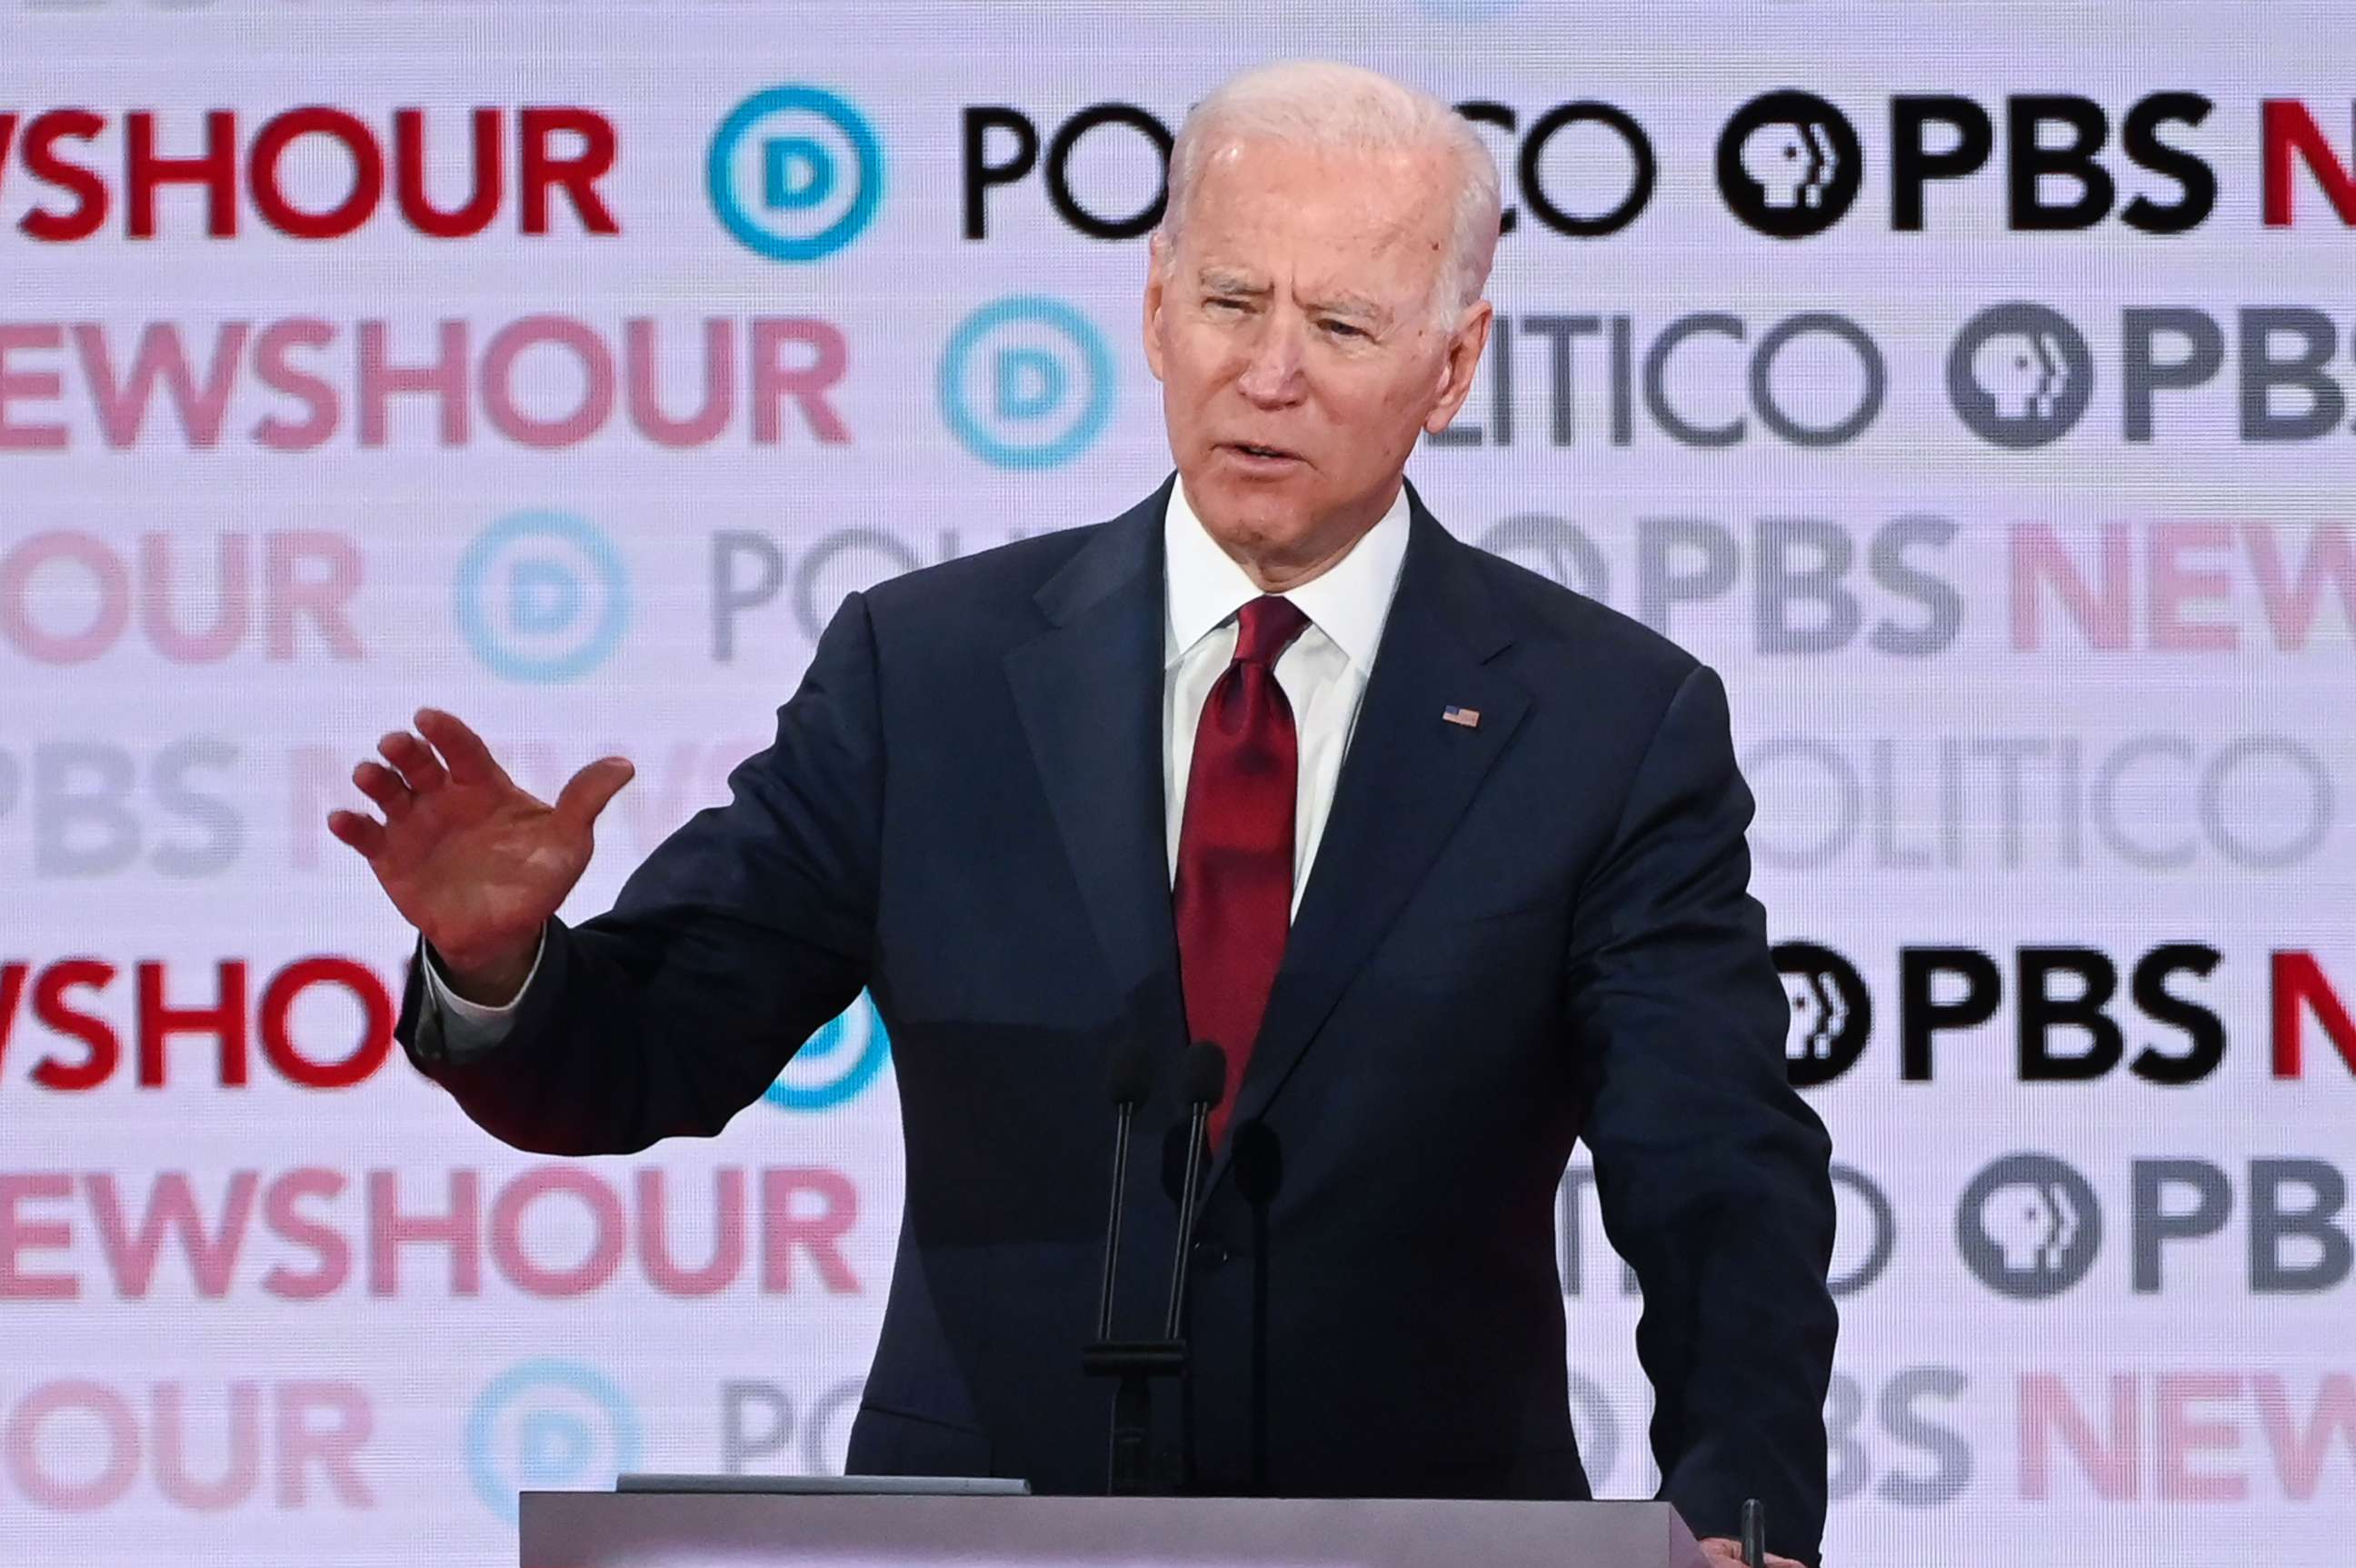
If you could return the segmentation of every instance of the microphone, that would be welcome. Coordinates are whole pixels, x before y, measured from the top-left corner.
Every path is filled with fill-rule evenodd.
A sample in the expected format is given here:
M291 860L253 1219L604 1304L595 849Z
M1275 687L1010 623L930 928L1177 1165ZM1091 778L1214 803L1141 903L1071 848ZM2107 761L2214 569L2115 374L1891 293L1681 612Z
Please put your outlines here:
M1740 1509L1740 1545L1743 1563L1751 1568L1763 1568L1767 1555L1764 1541L1764 1521L1763 1506L1757 1498L1744 1500Z
M1144 1048L1131 1045L1117 1049L1111 1060L1110 1089L1117 1112L1116 1152L1097 1337L1083 1351L1083 1369L1087 1375L1115 1378L1108 1458L1108 1493L1136 1496L1149 1489L1147 1451L1151 1424L1151 1378L1183 1376L1187 1348L1178 1335L1188 1241L1200 1173L1202 1145L1208 1115L1225 1093L1226 1059L1215 1045L1199 1044L1190 1047L1183 1061L1193 1146L1187 1158L1165 1335L1160 1339L1124 1341L1110 1338L1113 1291L1131 1123L1136 1110L1150 1090L1153 1064Z
M1269 1379L1270 1210L1282 1181L1281 1141L1264 1119L1255 1118L1229 1128L1231 1170L1237 1195L1248 1208L1251 1267L1248 1369L1248 1447L1253 1493L1269 1496Z
M1189 1047L1183 1061L1183 1082L1190 1111L1187 1131L1185 1165L1180 1191L1176 1238L1165 1326L1165 1339L1179 1341L1192 1229L1197 1203L1200 1169L1208 1117L1226 1093L1226 1058L1219 1045L1201 1040Z
M1151 1057L1144 1047L1134 1041L1124 1041L1113 1050L1108 1078L1109 1095L1117 1112L1116 1140L1109 1197L1097 1333L1098 1340L1109 1338L1114 1299L1115 1277L1124 1206L1124 1187L1134 1113L1150 1093L1153 1076Z

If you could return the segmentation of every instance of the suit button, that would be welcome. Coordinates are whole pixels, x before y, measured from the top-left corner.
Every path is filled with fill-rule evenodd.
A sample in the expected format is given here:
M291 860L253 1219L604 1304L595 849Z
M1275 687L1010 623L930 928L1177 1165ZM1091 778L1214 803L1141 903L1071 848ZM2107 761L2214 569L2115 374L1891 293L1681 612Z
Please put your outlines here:
M1232 1260L1233 1251L1222 1243L1206 1240L1197 1240L1193 1246L1193 1257L1195 1266L1205 1271L1214 1270Z

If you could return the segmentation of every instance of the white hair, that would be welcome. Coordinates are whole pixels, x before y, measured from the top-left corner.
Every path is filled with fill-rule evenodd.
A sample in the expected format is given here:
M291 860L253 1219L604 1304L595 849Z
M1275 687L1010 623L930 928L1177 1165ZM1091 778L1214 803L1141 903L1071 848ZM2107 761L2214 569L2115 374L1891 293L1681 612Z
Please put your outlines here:
M1265 65L1232 78L1190 111L1177 134L1169 162L1166 207L1154 238L1164 276L1171 274L1189 195L1213 155L1238 143L1261 139L1325 150L1369 153L1436 152L1451 166L1450 245L1432 306L1445 327L1482 296L1500 231L1500 178L1494 158L1469 122L1435 96L1365 69L1332 61L1295 60Z

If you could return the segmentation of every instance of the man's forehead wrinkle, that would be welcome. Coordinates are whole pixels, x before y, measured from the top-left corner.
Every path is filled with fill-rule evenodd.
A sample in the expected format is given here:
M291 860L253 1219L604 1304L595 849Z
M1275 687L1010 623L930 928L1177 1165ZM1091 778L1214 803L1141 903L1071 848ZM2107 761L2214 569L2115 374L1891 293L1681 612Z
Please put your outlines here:
M1337 283L1320 284L1293 282L1284 291L1305 307L1332 310L1376 317L1387 317L1393 308L1377 295L1361 286ZM1209 291L1258 296L1278 292L1272 281L1260 270L1232 263L1206 261L1196 268L1197 285Z

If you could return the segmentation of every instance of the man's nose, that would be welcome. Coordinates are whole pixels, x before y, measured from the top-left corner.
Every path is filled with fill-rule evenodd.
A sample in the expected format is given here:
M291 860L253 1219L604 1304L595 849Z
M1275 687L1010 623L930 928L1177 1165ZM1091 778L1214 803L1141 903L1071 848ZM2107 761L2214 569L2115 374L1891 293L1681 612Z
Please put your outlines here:
M1280 313L1266 317L1248 351L1248 359L1237 385L1249 401L1262 406L1280 406L1298 401L1303 390L1303 353L1306 337L1301 323Z

